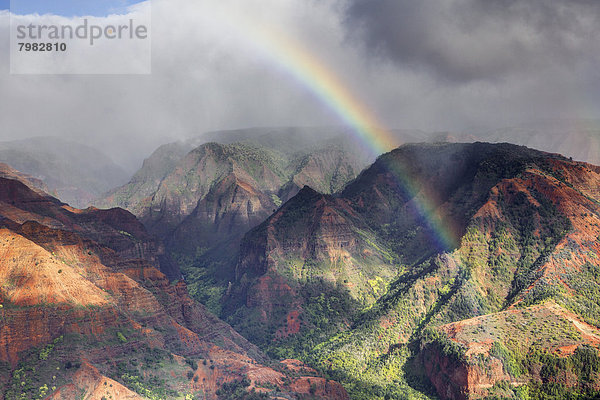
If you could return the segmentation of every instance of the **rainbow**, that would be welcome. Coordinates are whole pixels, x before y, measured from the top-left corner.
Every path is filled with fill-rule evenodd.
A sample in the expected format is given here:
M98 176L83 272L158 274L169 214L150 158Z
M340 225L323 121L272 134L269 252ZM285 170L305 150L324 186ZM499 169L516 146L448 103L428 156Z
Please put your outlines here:
M234 20L228 19L231 29L238 32L241 37L262 54L265 59L298 82L301 86L307 89L323 104L336 114L344 123L352 129L353 134L369 147L374 156L390 151L402 144L395 135L383 126L369 109L358 100L330 69L307 49L284 33L242 20ZM442 217L437 213L433 197L426 193L422 187L405 171L398 171L397 166L393 172L401 186L409 197L415 199L414 204L417 211L433 233L439 249L453 249L457 245L455 235L443 223Z
M324 104L331 110L347 125L352 128L354 132L364 143L368 144L374 155L379 155L395 148L401 144L396 137L381 124L369 109L362 104L338 78L331 70L299 43L286 36L281 32L273 32L261 27L256 36L260 42L269 46L267 56L287 73L293 76L303 87L307 88Z

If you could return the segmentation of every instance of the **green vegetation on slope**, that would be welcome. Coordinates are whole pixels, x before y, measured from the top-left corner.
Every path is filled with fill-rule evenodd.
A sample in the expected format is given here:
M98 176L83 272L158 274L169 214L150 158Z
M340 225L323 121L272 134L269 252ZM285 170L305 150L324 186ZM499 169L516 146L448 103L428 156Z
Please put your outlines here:
M385 156L347 187L340 197L350 200L355 218L366 223L354 231L364 244L351 249L346 265L357 260L357 271L382 268L381 264L394 265L395 274L366 279L376 301L366 302L357 294L350 292L356 303L338 302L340 297L324 288L318 289L332 302L325 304L320 296L306 296L302 291L315 283L309 277L327 270L327 262L294 250L316 244L320 234L303 230L304 226L317 220L309 198L283 212L279 223L289 229L273 233L269 248L286 248L270 257L268 277L275 272L294 288L296 297L281 302L302 304L300 334L280 338L269 334L270 328L260 324L260 311L238 308L232 323L274 356L299 358L344 384L354 398L423 398L430 395L419 356L420 345L436 340L446 352L460 359L464 351L435 332L435 327L452 322L499 312L518 301L519 309L553 299L577 312L593 324L597 306L594 286L598 276L595 266L586 263L581 272L565 278L577 294L571 295L553 285L541 286L540 266L572 249L557 246L573 229L570 220L560 212L551 194L557 172L553 169L555 160L562 162L561 158L510 145L479 145L407 146ZM460 239L455 249L441 249L432 229L416 207L394 173L410 176L435 194L442 225L455 227ZM501 359L508 373L516 379L531 373L520 357L528 351L511 347L508 336L497 332L499 339L493 344L492 356ZM242 258L249 248L260 251L265 242L257 230L244 239L253 245L241 250ZM549 344L555 335L570 334L558 323L545 325ZM357 256L364 252L378 253L384 262L375 267ZM265 266L243 276L244 282L262 276ZM256 312L254 322L244 325L243 318ZM479 340L490 332L478 330L472 340ZM483 205L491 209L490 214L478 213ZM549 189L539 190L535 185L539 180ZM538 390L546 394L549 387L545 382ZM285 317L283 313L273 318L283 324ZM528 388L530 395L538 389Z

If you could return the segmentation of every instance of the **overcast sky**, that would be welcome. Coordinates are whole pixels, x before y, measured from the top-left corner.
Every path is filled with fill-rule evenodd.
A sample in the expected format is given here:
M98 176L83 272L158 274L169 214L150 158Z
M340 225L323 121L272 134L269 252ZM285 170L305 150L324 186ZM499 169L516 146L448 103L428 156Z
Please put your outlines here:
M277 35L298 43L327 69L387 127L432 130L486 129L546 118L600 118L600 1L592 0L160 0L152 0L152 74L136 76L18 76L9 74L9 11L0 12L0 140L43 135L57 135L102 147L115 160L131 168L161 143L210 130L260 126L341 124L342 120L309 86L290 72L265 35Z

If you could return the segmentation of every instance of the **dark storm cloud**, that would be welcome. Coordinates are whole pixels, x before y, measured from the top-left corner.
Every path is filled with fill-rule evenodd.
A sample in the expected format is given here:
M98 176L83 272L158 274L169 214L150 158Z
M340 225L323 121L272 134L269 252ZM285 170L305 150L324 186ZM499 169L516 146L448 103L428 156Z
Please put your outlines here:
M335 110L319 90L324 83L315 75L296 76L294 60L286 59L286 52L270 50L252 28L287 36L336 79L348 94L389 128L417 128L425 130L458 130L468 127L504 127L523 121L547 118L598 118L600 111L600 49L598 12L600 1L511 0L152 0L152 76L22 76L9 74L9 14L0 10L0 67L0 141L35 136L58 136L95 146L132 171L160 144L210 130L260 126L343 124L343 110Z
M351 38L360 39L369 51L389 59L404 67L427 70L445 79L460 82L479 80L490 80L534 73L549 66L567 68L574 68L585 62L593 62L597 57L600 29L600 0L450 0L446 1L428 0L349 0L345 24Z

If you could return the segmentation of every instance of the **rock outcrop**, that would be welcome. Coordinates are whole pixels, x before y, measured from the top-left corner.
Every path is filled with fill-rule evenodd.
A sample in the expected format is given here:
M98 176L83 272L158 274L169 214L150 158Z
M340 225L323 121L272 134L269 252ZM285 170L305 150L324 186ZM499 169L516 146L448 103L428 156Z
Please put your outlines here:
M302 395L291 386L291 377L263 365L272 362L257 348L191 298L183 281L172 282L162 273L159 247L141 224L129 213L123 210L74 209L39 191L34 191L18 180L0 177L0 365L6 365L10 375L0 381L4 386L1 392L10 398L17 397L32 398L41 395L59 399L83 395L88 399L117 398L178 397L201 390L205 398L213 399L223 383L248 378L253 382L259 378L268 387L293 398ZM211 372L221 377L211 385L199 387L193 373L203 360L211 360ZM231 368L230 362L214 362L225 353L228 360L240 362L239 368ZM251 367L266 371L255 378L247 371ZM329 384L321 399L333 390ZM342 395L346 392L339 386L336 393Z

